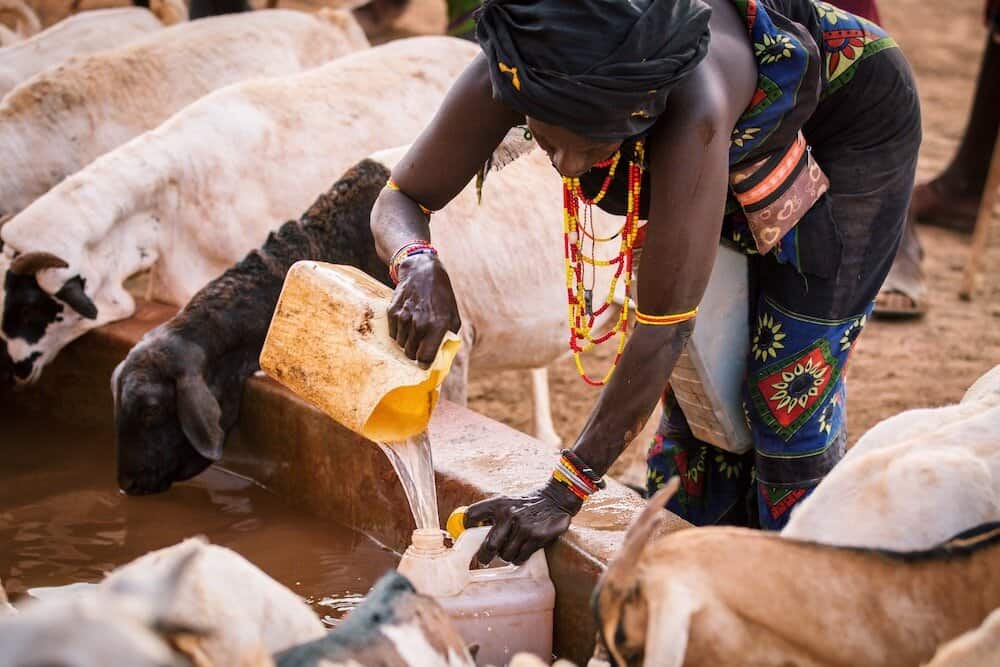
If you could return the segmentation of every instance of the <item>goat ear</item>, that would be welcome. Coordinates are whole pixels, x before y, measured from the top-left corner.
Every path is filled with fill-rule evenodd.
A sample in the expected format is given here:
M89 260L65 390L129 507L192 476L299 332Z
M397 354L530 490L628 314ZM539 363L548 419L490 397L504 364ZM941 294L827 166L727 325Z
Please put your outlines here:
M594 593L594 610L598 620L598 629L615 664L625 664L615 644L616 632L621 621L625 603L637 583L639 560L651 535L664 519L664 506L679 488L680 481L676 476L671 478L663 488L656 493L627 531L622 548L603 574Z
M84 290L84 282L82 278L76 276L65 283L54 295L58 299L64 302L84 318L92 320L96 318L99 310L86 294Z
M183 579L187 576L195 561L204 551L207 541L201 537L195 537L187 540L174 550L175 561L171 563L161 579L154 583L155 588L151 592L156 606L150 628L177 650L190 658L196 657L200 644L200 640L211 635L209 628L174 618L174 608L178 601ZM211 664L195 660L195 664Z
M199 373L195 372L188 372L177 381L177 412L183 432L198 453L211 461L221 460L225 434L220 425L221 409L218 402Z

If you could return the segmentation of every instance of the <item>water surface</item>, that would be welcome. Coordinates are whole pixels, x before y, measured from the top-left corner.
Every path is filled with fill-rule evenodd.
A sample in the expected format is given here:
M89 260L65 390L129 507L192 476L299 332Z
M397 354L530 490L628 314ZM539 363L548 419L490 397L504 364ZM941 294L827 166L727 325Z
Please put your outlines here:
M100 581L104 573L147 552L173 544L193 535L204 535L212 542L235 550L308 601L329 626L357 605L378 576L397 565L397 555L360 533L342 525L313 518L283 504L279 499L250 481L214 467L194 480L177 485L164 494L133 498L120 494L115 483L114 446L108 439L88 432L35 423L14 425L6 418L0 428L0 578L13 601L25 595L28 588Z

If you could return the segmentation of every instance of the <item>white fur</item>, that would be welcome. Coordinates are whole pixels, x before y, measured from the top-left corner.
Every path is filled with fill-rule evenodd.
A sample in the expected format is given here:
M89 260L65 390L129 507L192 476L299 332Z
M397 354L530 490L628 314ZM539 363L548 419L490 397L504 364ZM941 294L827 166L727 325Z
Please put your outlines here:
M474 45L454 38L428 37L403 40L351 55L319 69L292 77L254 81L228 87L195 103L160 126L105 155L52 189L2 228L5 251L48 251L69 261L69 268L43 271L37 275L40 286L53 295L67 279L80 274L86 281L86 292L100 310L96 320L89 321L68 310L37 344L8 339L8 351L17 360L36 350L43 354L31 380L64 345L93 327L131 315L135 304L123 286L125 278L152 267L151 297L178 305L258 244L273 227L297 215L350 166L379 147L408 142L427 124L454 78L478 51Z
M425 634L424 628L417 624L408 625L385 625L380 628L380 632L389 639L399 656L406 660L406 664L415 667L466 667L470 665L466 655L459 654L453 647L448 647L447 655L442 655L429 641Z
M121 47L144 35L160 30L163 26L151 12L143 8L131 7L126 8L91 11L72 16L16 45L0 50L0 98L22 81L47 68L58 64L73 56L85 55L106 49Z
M868 431L818 486L812 494L794 509L782 535L831 544L906 550L929 548L964 530L983 523L1000 520L1000 365L978 380L960 404L938 408L907 411L885 420Z
M84 594L45 601L27 602L19 614L10 618L0 618L0 663L7 667L33 667L37 665L71 665L75 667L105 667L109 665L128 665L132 667L180 667L169 643L152 629L157 620L154 609L128 598Z
M192 538L176 545L152 552L115 570L105 580L80 591L57 592L25 605L22 613L11 620L0 620L0 663L6 665L71 664L86 667L115 664L156 667L178 664L171 646L197 665L270 666L272 653L324 636L323 624L303 600L234 551Z
M927 667L983 667L1000 665L1000 607L989 615L981 626L962 635L940 646L931 661L927 663Z
M175 112L215 89L252 78L296 73L330 61L346 53L368 46L357 22L344 13L331 13L332 20L286 9L208 18L153 32L122 47L73 58L28 79L7 94L0 105L0 143L4 157L4 168L0 174L0 214L17 213L60 181L104 153L157 126Z
M198 652L213 665L240 665L247 655L271 654L323 636L324 627L316 615L302 599L234 551L195 539L147 554L111 573L98 587L98 591L127 595L155 601L180 560L195 554L160 612L169 618L177 619L210 632L197 642Z
M9 603L6 593L0 581L0 618L7 616L15 615L17 612L15 608Z

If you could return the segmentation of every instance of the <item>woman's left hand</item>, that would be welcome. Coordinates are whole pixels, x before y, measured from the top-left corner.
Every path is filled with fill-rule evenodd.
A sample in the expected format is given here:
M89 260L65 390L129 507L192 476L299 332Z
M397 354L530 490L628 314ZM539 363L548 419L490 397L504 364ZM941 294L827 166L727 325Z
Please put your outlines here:
M466 527L493 524L492 528L476 556L480 563L487 564L497 555L507 562L518 564L525 562L534 552L552 542L568 529L571 519L582 507L582 501L560 482L551 479L546 486L525 496L517 497L499 496L476 503L468 508L465 518Z

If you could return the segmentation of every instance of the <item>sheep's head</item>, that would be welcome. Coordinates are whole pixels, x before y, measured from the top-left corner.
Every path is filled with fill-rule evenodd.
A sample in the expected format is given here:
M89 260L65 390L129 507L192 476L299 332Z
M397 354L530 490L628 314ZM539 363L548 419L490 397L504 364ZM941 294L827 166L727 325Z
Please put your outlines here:
M221 411L219 402L208 386L204 376L204 353L195 345L171 335L161 326L148 333L118 366L112 376L117 447L118 482L121 489L132 496L166 491L172 483L193 477L221 457L225 433L220 425Z
M90 294L92 286L80 271L71 268L65 260L46 252L17 253L8 246L4 253L3 318L0 327L10 361L11 374L15 383L23 385L35 382L46 365L68 344L88 331L111 320L127 316L135 308L132 298L122 289L106 296L100 308L94 301L98 298Z
M665 518L664 507L679 487L679 478L673 477L648 503L646 507L628 530L621 549L602 576L595 590L592 605L598 627L598 637L612 663L618 667L644 664L649 611L639 586L640 560L649 539ZM604 658L603 651L598 650L599 657Z

